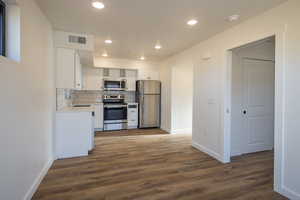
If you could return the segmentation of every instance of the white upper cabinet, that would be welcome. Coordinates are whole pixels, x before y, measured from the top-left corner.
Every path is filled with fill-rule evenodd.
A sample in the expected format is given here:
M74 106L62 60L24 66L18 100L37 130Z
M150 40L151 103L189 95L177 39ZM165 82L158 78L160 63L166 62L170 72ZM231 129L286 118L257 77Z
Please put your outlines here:
M127 91L136 91L136 78L129 77L125 79L127 80Z
M75 67L75 50L72 49L58 48L56 50L56 87L58 88L73 89L74 87Z
M127 82L127 90L130 91L136 91L136 87L137 73L138 73L137 70L125 70L125 75Z
M120 69L108 69L108 76L105 76L109 79L116 79L120 78ZM106 68L105 70L107 70Z
M80 62L80 58L78 53L75 53L75 88L78 90L82 89L82 82L83 84L82 77L82 66Z
M103 80L105 79L118 80L126 80L127 82L127 91L136 91L136 82L138 75L138 71L134 69L126 69L106 68L87 67L83 67L83 89L86 90L103 90Z
M80 59L78 54L77 54L76 50L72 49L62 48L56 48L56 88L71 89L81 89L82 87L82 67L80 63Z
M103 90L103 70L99 68L88 67L84 67L83 70L84 82L83 89L86 90Z

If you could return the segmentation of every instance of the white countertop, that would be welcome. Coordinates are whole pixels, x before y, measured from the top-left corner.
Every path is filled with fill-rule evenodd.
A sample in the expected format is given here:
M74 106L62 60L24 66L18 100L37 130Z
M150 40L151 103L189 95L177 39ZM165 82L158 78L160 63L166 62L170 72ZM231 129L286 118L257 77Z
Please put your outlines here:
M92 106L88 107L77 107L67 106L61 109L56 111L56 112L60 113L58 112L94 112L95 110L95 109L94 105L101 104L103 103L95 103L93 104L89 104ZM132 102L132 103L126 103L130 105L131 104L131 105L134 104L139 104L137 103ZM82 104L85 105L90 105L88 104ZM80 103L79 105L81 105Z
M65 107L55 112L94 112L95 110L94 106L92 104L91 107Z

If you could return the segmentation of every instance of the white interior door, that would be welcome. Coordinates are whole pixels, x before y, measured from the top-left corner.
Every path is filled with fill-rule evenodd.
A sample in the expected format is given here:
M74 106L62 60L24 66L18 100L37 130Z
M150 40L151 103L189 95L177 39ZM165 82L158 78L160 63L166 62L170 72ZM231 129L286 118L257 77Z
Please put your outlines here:
M244 136L244 143L242 153L249 153L262 151L269 150L273 149L274 143L274 93L275 71L275 63L271 61L267 61L255 59L242 58L243 76L243 105L242 114L244 118L243 122L245 138Z

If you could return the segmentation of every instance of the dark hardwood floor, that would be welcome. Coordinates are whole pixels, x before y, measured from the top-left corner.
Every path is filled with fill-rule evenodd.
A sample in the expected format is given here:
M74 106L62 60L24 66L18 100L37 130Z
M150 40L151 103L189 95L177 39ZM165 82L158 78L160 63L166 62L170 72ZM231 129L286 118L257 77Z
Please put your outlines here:
M272 191L273 179L273 152L264 152L235 157L231 164L222 164L209 156L191 147L191 135L168 135L159 130L147 130L145 131L135 131L118 132L112 133L112 137L107 136L108 132L104 134L98 133L96 139L96 147L90 156L86 157L55 161L47 175L41 184L33 199L54 200L138 200L173 200L177 199L190 200L268 200L276 200L287 199ZM125 136L116 137L116 135L124 133Z

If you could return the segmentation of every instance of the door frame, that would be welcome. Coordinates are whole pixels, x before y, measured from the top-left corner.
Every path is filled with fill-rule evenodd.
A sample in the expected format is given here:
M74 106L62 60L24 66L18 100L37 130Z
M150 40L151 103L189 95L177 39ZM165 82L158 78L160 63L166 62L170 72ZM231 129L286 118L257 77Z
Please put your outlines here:
M248 101L246 96L244 95L248 96L248 87L247 74L249 70L249 64L246 68L245 64L249 62L258 62L263 63L266 65L272 65L272 67L267 69L272 70L272 80L271 82L273 94L267 97L274 102L275 98L275 57L271 58L273 56L261 57L258 55L250 56L246 53L245 55L242 48L241 52L235 49L232 51L238 51L233 53L233 54L238 61L234 64L237 65L235 69L239 71L239 76L240 80L239 84L241 87L239 91L241 96L242 96L238 104L231 103L232 108L231 109L231 113L232 115L235 109L236 113L238 109L240 113L244 110L250 111L247 109ZM270 134L264 133L273 138L268 142L272 141L272 144L267 143L263 146L260 144L254 144L256 147L255 151L254 149L250 150L254 146L250 147L247 143L249 142L246 138L237 140L233 138L238 137L236 131L234 136L231 136L231 142L235 141L241 145L239 148L231 148L231 157L238 156L243 154L252 153L274 149L274 128ZM241 114L237 119L237 115L231 122L231 126L235 126L240 123L239 132L241 131L246 134L245 137L250 137L249 132L250 131L248 126L249 114L245 115ZM268 40L263 40L252 44L244 46L248 50L252 48L252 47L257 48L257 46L264 45L266 44ZM274 106L270 107L271 114L267 116L272 117L272 122L274 125ZM238 94L231 94L231 98ZM275 50L275 44L271 51ZM233 120L242 120L237 122ZM234 71L231 72L234 74ZM250 50L251 52L254 50ZM238 84L237 82L234 84ZM233 134L231 131L231 135Z
M284 30L279 32L270 34L259 38L254 39L251 41L226 50L226 67L225 88L223 116L224 124L223 145L223 162L227 163L231 162L231 97L232 93L231 89L232 83L232 49L244 46L251 43L265 39L271 37L275 37L275 87L274 110L274 190L280 193L283 193L283 185L284 151L284 142L283 144L285 133L284 121L285 117L285 82L284 84L285 76L285 56L286 30L286 26Z

